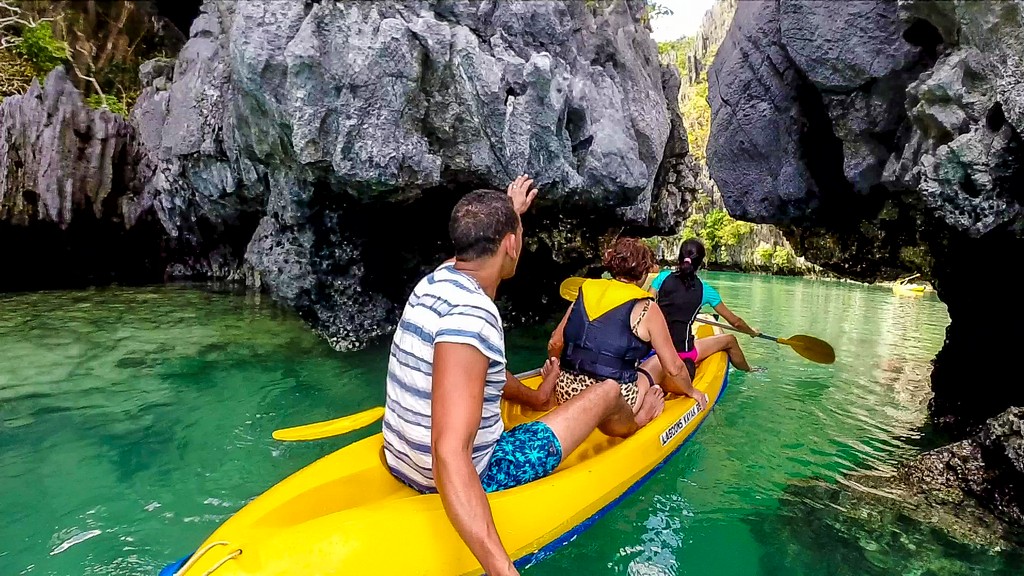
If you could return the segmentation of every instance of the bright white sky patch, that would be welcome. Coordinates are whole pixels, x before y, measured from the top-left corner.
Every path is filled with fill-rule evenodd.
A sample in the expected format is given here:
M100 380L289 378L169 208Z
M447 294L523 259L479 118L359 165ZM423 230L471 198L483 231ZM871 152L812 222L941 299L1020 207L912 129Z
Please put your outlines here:
M653 32L652 37L659 42L669 41L693 34L697 31L705 13L712 7L714 0L657 0L660 4L673 11L672 16L662 16L652 20L651 25Z

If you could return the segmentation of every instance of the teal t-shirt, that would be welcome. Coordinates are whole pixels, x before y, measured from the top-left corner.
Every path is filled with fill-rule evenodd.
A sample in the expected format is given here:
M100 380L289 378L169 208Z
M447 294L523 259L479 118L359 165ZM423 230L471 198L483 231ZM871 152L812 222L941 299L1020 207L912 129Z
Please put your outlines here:
M713 308L722 303L722 299L716 289L706 282L702 280L703 288L703 296L701 306L709 306ZM659 290L666 277L674 271L671 270L662 270L655 278L652 282L651 287L655 291Z

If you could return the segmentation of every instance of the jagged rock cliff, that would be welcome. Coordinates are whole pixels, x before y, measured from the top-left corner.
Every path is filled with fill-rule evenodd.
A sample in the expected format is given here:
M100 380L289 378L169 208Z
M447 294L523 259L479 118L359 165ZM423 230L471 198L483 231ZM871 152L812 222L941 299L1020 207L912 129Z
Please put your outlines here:
M131 193L125 185L133 176L131 149L134 131L125 119L108 111L89 108L61 68L48 75L43 87L35 80L25 95L7 97L0 106L0 240L5 248L0 253L0 290L18 290L107 283L116 278L125 281L160 281L163 275L158 262L162 235L154 219L123 210Z
M936 425L959 438L972 433L987 419L1012 406L1024 406L1024 392L1003 369L1004 360L1014 356L1020 338L993 328L992 319L1000 326L1016 326L1024 316L1024 306L1018 298L988 292L985 278L1004 269L1021 248L1024 158L1020 134L1024 126L1024 25L1021 1L966 2L891 1L825 2L771 0L739 3L735 19L709 73L713 120L708 152L709 166L731 213L743 220L779 224L803 256L831 270L865 280L888 279L907 269L926 267L951 317L946 342L935 363L931 409Z
M121 120L109 120L125 130L115 164L127 169L110 184L108 222L160 221L163 234L149 245L156 265L171 278L236 279L267 290L296 309L338 349L353 348L388 332L412 282L447 255L447 217L457 197L476 187L503 188L520 172L534 176L543 193L526 221L529 253L517 278L504 291L522 310L541 313L557 299L557 281L593 263L600 236L623 225L675 227L682 202L678 193L663 186L686 158L685 136L675 104L679 75L658 63L656 47L642 18L643 0L492 2L462 1L297 2L206 0L177 62L153 61L142 68L143 92L131 114L132 132ZM32 187L9 183L7 205L40 204ZM4 122L30 133L36 127L5 101ZM0 234L34 228L8 218L0 226ZM92 135L78 131L79 146L94 147ZM51 151L54 158L77 158L74 149ZM47 214L39 222L58 222Z
M717 50L724 39L731 24L738 4L738 0L717 0L705 14L695 36L693 46L690 52L686 55L687 73L683 81L685 85L692 85L698 83L706 72L705 65L708 55Z
M709 174L705 159L710 111L707 100L707 70L732 21L737 5L737 0L717 0L705 14L694 36L658 45L662 60L667 65L677 66L680 71L679 105L693 155L684 158L670 172L663 188L680 200L672 216L677 220L685 218L683 229L670 236L659 236L654 239L657 256L664 265L676 264L679 246L690 233L703 237L706 243L716 235L700 233L706 222L723 216L726 209L717 186ZM739 226L729 220L734 233L728 235L728 245L709 245L712 256L709 267L719 269L801 275L820 275L822 270L796 254L782 232L773 226L765 224L743 224ZM661 203L660 208L665 208L667 203Z

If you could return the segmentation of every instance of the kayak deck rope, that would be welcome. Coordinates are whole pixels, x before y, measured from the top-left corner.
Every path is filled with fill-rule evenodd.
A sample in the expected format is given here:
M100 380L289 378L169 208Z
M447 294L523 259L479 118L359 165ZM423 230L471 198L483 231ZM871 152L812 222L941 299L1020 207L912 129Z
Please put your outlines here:
M183 575L203 557L208 552L214 547L224 545L229 545L229 541L215 541L198 550L179 570L175 572L174 576ZM203 574L203 576L208 576L229 560L238 556L242 553L241 549L237 549L221 560Z
M208 570L204 572L202 576L209 576L216 570L228 561L242 554L242 550L240 548L235 550L230 554L216 563Z

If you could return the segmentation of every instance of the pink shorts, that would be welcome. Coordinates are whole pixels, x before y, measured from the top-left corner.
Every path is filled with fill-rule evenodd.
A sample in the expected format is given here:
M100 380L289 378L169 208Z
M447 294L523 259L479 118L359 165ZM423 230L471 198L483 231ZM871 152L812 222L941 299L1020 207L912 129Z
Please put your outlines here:
M688 351L684 351L678 352L679 358L684 361L689 361L695 364L697 360L698 356L698 352L695 348ZM641 361L645 361L655 356L656 354L653 350Z
M698 352L695 348L688 351L683 351L678 353L679 358L685 361L688 360L694 363L696 363L698 356Z

